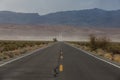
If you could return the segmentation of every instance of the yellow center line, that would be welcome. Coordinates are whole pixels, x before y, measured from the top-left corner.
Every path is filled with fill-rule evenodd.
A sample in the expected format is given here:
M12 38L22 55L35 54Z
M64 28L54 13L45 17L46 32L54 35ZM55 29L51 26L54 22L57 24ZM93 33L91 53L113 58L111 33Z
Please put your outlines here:
M60 72L63 72L63 66L64 65L60 64L59 69Z

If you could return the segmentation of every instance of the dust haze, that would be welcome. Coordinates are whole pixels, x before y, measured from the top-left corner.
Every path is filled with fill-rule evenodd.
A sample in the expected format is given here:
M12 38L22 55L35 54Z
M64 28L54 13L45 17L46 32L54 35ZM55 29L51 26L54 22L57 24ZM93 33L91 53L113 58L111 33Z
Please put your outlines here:
M64 26L60 25L55 26L54 24L54 26L46 25L21 25L5 24L1 24L0 27L0 40L32 40L36 41L43 40L50 41L54 38L56 38L60 41L88 41L89 37L90 34L94 34L98 36L106 36L110 38L112 40L110 41L119 42L120 40L120 31L119 33L120 29L118 28L100 28L88 27L82 26L84 27L68 26Z

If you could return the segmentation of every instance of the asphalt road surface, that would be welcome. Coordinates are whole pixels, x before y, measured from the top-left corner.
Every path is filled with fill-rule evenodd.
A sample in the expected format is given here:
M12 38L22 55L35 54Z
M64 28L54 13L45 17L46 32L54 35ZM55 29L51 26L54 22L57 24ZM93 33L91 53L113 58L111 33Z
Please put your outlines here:
M34 53L33 54L23 58L10 63L0 67L0 80L120 80L120 69L100 60L97 59L79 50L61 42L60 42L44 49L38 51ZM57 67L58 64L62 64L64 68L63 67L63 72L59 72L59 73L56 78L55 76L54 78L54 68ZM62 59L61 57L62 54Z

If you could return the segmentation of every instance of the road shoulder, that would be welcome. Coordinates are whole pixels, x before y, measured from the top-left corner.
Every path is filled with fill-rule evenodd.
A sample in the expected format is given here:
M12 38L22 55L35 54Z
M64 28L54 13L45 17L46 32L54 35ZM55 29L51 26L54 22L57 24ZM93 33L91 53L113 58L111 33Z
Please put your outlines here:
M94 54L94 53L83 50L80 48L78 48L74 46L69 44L70 43L64 43L74 48L87 54L94 58L98 59L99 60L109 64L120 69L120 64L116 62L110 60L98 55Z
M47 48L55 44L50 44L48 45L35 50L31 51L32 52L27 52L21 55L17 56L13 58L8 59L1 61L0 62L0 67L4 66L5 65L13 62L28 56L33 54L34 53Z

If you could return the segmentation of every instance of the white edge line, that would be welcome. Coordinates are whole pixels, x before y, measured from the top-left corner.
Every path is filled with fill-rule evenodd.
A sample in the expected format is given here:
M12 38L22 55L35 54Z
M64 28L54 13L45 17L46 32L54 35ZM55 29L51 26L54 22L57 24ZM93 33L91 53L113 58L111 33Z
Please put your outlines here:
M29 53L24 53L26 54L22 55L21 56L14 59L10 58L12 59L6 62L2 62L4 63L0 64L0 68L1 67L8 64L21 59L30 55L31 55L36 52L40 50L42 50L51 46L55 44L50 44L50 45L40 48Z
M120 66L117 65L113 63L103 59L96 56L92 54L88 53L88 52L76 47L69 44L70 43L64 43L72 47L85 53L97 59L107 63L111 65L120 69Z

